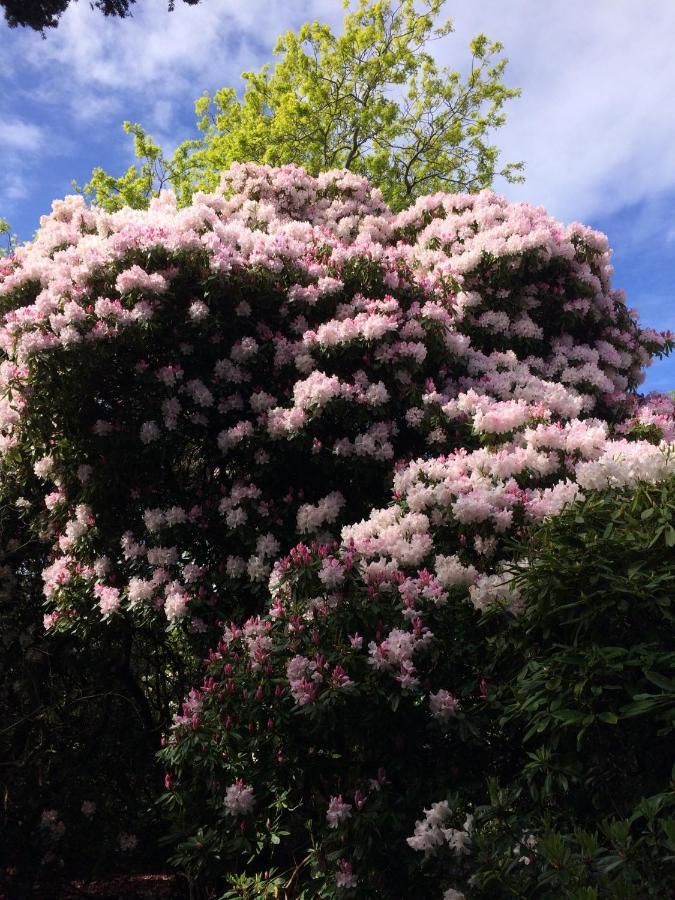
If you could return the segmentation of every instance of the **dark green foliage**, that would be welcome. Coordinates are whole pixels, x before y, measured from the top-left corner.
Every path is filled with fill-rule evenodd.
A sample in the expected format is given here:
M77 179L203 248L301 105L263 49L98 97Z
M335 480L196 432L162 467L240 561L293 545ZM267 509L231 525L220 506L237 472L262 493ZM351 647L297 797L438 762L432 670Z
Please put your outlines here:
M48 546L31 535L25 508L36 480L26 477L21 498L5 486L4 504L0 508L0 797L0 896L17 897L29 896L38 879L37 897L57 871L88 878L120 869L125 872L161 865L154 800L162 784L154 759L166 723L161 711L167 707L166 680L169 669L187 685L195 676L176 665L177 649L166 643L164 631L135 633L123 622L90 626L84 641L77 634L44 632L41 570L48 559ZM137 835L137 847L123 851L119 839L128 834ZM81 807L85 801L96 803L95 812L86 816Z
M73 0L0 0L0 7L4 8L5 19L10 27L24 26L43 33L45 28L54 28L58 26L60 18ZM98 10L106 16L125 18L132 15L132 8L138 0L91 0L89 5L94 9ZM182 0L189 5L197 5L201 0ZM175 0L168 0L168 9L172 10L175 4Z
M670 896L675 887L675 794L673 780L675 705L675 643L674 618L675 574L674 531L675 480L657 486L642 484L633 493L596 495L536 531L526 548L528 565L517 576L525 601L524 612L494 644L498 653L493 677L501 682L496 698L502 709L502 724L514 743L522 743L523 755L517 770L502 774L503 791L493 784L491 802L480 814L476 847L477 879L479 897L626 898ZM531 847L521 843L529 834Z

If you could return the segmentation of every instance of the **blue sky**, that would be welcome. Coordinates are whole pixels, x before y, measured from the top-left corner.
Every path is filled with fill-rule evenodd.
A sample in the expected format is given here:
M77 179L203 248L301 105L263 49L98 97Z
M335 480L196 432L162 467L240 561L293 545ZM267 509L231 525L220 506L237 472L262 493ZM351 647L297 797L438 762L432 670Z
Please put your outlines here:
M557 0L448 0L445 12L453 18L456 31L433 46L439 62L461 69L467 67L469 38L481 31L503 42L508 59L507 82L522 87L522 97L510 105L508 122L496 137L506 160L525 160L527 180L523 186L496 185L507 196L543 205L563 221L580 220L606 232L614 250L615 286L625 289L629 305L640 310L642 323L675 330L675 55L672 51L675 17L674 0ZM21 239L29 239L52 200L70 192L72 179L84 184L96 164L118 174L132 162L131 145L119 126L124 119L141 122L168 148L194 133L193 101L204 91L239 83L239 73L267 62L276 35L313 17L339 27L342 17L341 0L204 0L195 8L178 3L173 14L166 13L167 0L139 0L133 20L106 20L82 0L72 4L57 30L44 40L31 32L0 27L0 214L9 220ZM646 388L675 389L675 358L655 364L648 373Z

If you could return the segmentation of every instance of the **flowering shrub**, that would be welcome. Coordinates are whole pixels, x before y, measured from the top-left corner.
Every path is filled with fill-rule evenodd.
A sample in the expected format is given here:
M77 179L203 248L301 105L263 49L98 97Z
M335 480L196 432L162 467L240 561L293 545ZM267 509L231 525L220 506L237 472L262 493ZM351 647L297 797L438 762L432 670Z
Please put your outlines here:
M45 483L45 495L32 519L53 538L52 558L43 572L51 626L67 627L87 615L108 618L122 613L144 622L161 612L169 626L188 618L194 631L204 630L223 613L260 608L272 562L301 538L325 538L384 502L394 461L478 444L527 423L551 427L561 417L634 414L626 390L640 383L642 366L668 343L662 336L637 326L618 292L611 291L606 238L578 224L565 229L540 210L492 195L433 195L394 216L363 178L339 171L311 178L300 169L236 165L223 175L221 189L180 210L166 193L146 211L125 209L113 214L86 207L80 197L55 203L33 243L22 247L0 268L0 298L3 305L0 428L5 471L25 480L30 466Z
M608 438L606 425L576 422L514 429L510 439L478 451L413 462L394 477L394 502L358 524L343 528L341 545L298 546L275 564L270 584L273 599L266 616L227 626L218 648L210 653L204 683L185 702L163 756L169 767L167 805L179 822L177 862L193 872L221 873L219 860L252 858L251 875L276 868L275 885L292 880L315 896L331 896L348 888L361 897L414 896L436 896L440 878L450 880L449 890L468 877L473 807L482 802L486 774L503 772L522 743L498 727L499 702L489 702L491 685L507 679L492 659L503 628L502 617L520 614L526 603L527 558L516 538L591 492L672 481L675 468L672 446ZM543 629L542 613L531 612L513 665L521 664L530 652L532 619ZM529 691L514 699L511 714L531 716ZM566 647L570 674L578 669L578 650ZM658 532L669 547L675 537L671 525ZM564 701L549 687L554 711ZM543 664L541 678L548 687L551 667ZM480 625L480 611L499 611ZM616 604L615 594L608 592L606 605ZM500 618L491 638L489 623ZM529 734L540 727L535 716Z
M328 546L297 546L284 562L285 573L269 615L228 627L217 649L211 652L204 684L192 692L175 721L174 731L164 755L169 767L167 806L177 817L183 840L175 860L193 873L222 874L223 856L237 869L236 855L256 854L253 872L274 868L285 883L294 869L299 886L310 883L313 896L332 896L332 888L360 883L391 897L416 861L412 852L390 859L390 837L397 835L405 850L406 829L426 797L430 800L464 769L470 773L480 746L477 739L481 693L481 653L475 612L465 604L453 602L429 572L405 586L394 566L372 564L365 578L349 553L336 556ZM400 590L407 590L410 602L416 593L429 615L402 616L391 600ZM440 648L455 645L458 651L442 652Z
M157 849L158 824L153 802L162 783L152 756L158 742L147 701L131 676L139 660L131 658L131 642L121 622L99 624L98 629L89 629L86 642L67 632L44 633L41 570L49 547L33 539L25 515L27 497L11 491L12 485L5 484L0 514L0 703L2 714L0 733L0 789L3 799L0 889L7 897L50 896L54 872L89 878L118 867L128 872L135 865L155 866L163 860ZM131 831L141 835L136 849L120 847L120 836ZM144 676L152 674L162 655L139 669Z
M163 801L176 823L176 863L195 875L222 877L222 860L227 858L232 878L244 857L255 856L248 875L272 869L271 883L284 884L291 879L310 896L333 896L336 888L356 888L358 896L396 896L402 885L412 885L417 859L404 842L422 805L459 782L467 798L481 787L478 761L484 754L482 743L482 652L476 612L427 571L405 581L395 565L372 563L364 573L350 551L338 555L328 547L298 545L276 570L285 569L270 613L227 628L218 648L211 652L204 683L184 702L163 756L168 767L168 792ZM394 600L405 596L407 605L402 611ZM392 841L398 842L400 853L391 854Z
M526 604L518 573L527 531L597 491L660 483L673 474L673 400L634 394L652 357L670 350L672 338L641 327L610 282L610 256L605 237L578 224L564 228L541 210L492 195L433 195L394 215L364 179L341 171L310 178L301 168L235 165L224 174L219 190L179 210L171 194L162 194L147 211L89 209L79 197L56 203L34 240L0 263L0 464L7 486L22 485L24 519L46 548L39 556L48 630L56 640L74 633L95 649L105 634L122 643L126 686L147 708L146 734L168 727L168 711L184 698L163 752L168 772L164 805L174 819L175 859L189 871L225 880L234 891L332 897L336 891L364 897L439 896L457 899L468 879L486 773L498 775L513 753L492 702L490 638ZM202 685L187 692L191 668L211 646ZM504 619L481 615L497 606Z

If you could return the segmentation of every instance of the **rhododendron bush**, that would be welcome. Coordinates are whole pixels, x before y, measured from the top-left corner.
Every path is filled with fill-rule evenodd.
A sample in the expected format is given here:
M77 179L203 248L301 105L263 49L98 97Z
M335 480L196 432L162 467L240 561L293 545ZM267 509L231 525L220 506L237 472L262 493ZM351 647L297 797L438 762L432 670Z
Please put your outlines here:
M510 203L492 193L428 196L395 215L363 178L336 170L312 179L301 168L233 165L214 194L199 194L182 210L166 192L144 210L105 212L72 197L56 203L32 242L1 263L0 450L6 483L23 485L22 515L46 548L41 566L47 631L86 635L119 628L134 645L138 683L161 728L182 699L164 752L170 769L165 807L175 812L179 862L194 872L228 870L235 881L275 867L298 867L297 885L313 877L312 897L351 889L364 896L396 897L398 882L433 897L440 882L429 851L442 845L459 880L472 834L471 812L503 739L489 700L486 611L498 606L507 618L520 610L517 543L534 527L597 491L659 482L672 476L673 402L664 396L635 394L651 357L669 351L671 338L641 327L612 283L606 238L579 224L563 227L539 208ZM186 679L209 647L206 680L186 696ZM162 661L154 677L143 674L151 655ZM239 857L255 850L258 860L244 872Z
M187 866L217 872L220 858L256 850L256 872L275 864L281 872L308 869L299 879L320 897L349 886L361 897L396 897L404 884L407 896L434 896L440 878L466 879L473 806L483 798L485 776L499 772L520 743L510 745L497 723L498 704L489 702L492 661L490 630L480 623L479 611L502 609L497 632L522 610L522 567L529 563L515 537L529 525L554 517L608 485L623 492L644 483L674 482L675 458L669 445L606 439L600 427L595 432L562 425L548 431L540 427L522 430L496 449L457 453L411 464L394 477L394 502L357 525L344 527L340 545L298 546L276 563L270 584L273 599L267 615L228 625L217 648L209 654L205 680L184 703L163 756L171 766L164 803L177 812L184 833L176 860ZM544 476L569 476L548 489L517 485ZM666 547L675 546L675 529L668 523L656 535ZM232 787L247 791L245 806L228 800ZM199 845L184 840L195 830L195 802ZM434 858L442 848L446 857L440 873ZM230 815L238 818L239 830L228 826Z
M99 629L88 629L85 641L72 632L45 631L43 624L43 585L40 573L48 558L49 545L33 534L27 508L26 485L4 481L0 517L0 707L4 724L0 729L0 788L3 798L3 815L0 884L7 897L51 896L53 869L91 877L106 873L116 858L123 867L135 863L156 865L157 816L153 814L153 803L163 779L153 760L153 716L133 674L130 636L122 621L100 623ZM137 847L121 849L123 835L138 834ZM146 655L155 655L151 641L143 644Z
M126 209L114 214L87 208L78 197L57 203L33 242L3 264L0 291L6 310L0 341L7 358L2 367L2 446L6 469L31 464L45 485L43 521L53 536L53 559L44 574L46 596L52 601L51 624L95 610L99 616L163 614L170 625L187 616L196 630L230 609L260 606L272 562L303 536L327 536L384 501L395 461L477 444L523 425L554 429L556 421L592 416L625 416L633 412L626 390L637 385L651 353L663 347L663 337L637 324L610 285L606 239L580 225L564 229L540 210L484 193L474 196L433 195L394 217L362 178L337 172L310 179L301 169L235 166L224 175L221 190L177 211L171 194L164 195L146 212Z

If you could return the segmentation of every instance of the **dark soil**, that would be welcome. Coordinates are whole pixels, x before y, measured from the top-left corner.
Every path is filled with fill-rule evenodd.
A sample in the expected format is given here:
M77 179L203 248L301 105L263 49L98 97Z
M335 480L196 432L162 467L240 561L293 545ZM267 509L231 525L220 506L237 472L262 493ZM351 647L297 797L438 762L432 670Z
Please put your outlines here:
M60 880L56 878L37 884L26 893L24 889L14 889L11 884L11 880L0 885L0 900L28 900L33 897L37 900L93 900L186 900L187 896L185 881L172 874L146 874L124 875L106 879L87 882L79 880Z

